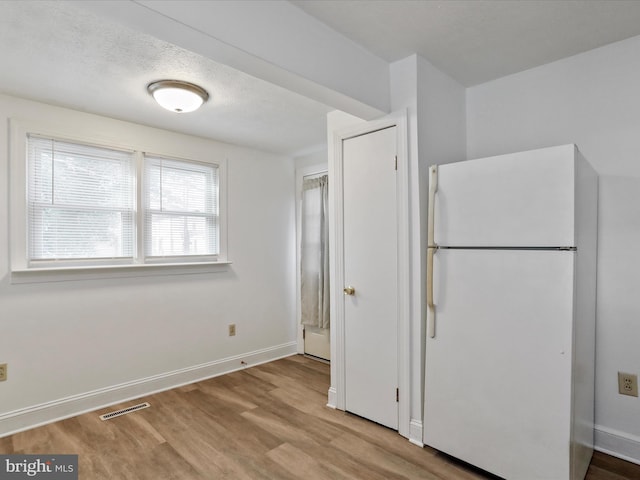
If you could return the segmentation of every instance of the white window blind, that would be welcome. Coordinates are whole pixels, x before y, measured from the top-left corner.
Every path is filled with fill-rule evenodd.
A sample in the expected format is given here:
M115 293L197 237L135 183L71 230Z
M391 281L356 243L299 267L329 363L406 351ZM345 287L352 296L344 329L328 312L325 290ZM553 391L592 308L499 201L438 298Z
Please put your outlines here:
M44 138L29 134L27 138L28 186L28 222L28 258L30 262L61 260L131 258L134 256L135 221L134 198L133 154L129 152Z
M218 166L151 156L145 156L145 210L144 233L146 257L159 257L212 256L219 254L219 226L218 215L219 201Z

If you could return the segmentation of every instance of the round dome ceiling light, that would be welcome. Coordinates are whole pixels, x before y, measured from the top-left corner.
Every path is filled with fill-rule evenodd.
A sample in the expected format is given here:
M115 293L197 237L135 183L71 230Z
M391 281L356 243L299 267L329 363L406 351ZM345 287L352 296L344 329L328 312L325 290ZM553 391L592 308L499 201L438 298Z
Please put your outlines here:
M206 90L199 86L191 83L177 80L162 80L150 83L147 87L148 92L152 95L159 105L166 109L176 113L185 113L197 110L202 104L208 100L209 96Z

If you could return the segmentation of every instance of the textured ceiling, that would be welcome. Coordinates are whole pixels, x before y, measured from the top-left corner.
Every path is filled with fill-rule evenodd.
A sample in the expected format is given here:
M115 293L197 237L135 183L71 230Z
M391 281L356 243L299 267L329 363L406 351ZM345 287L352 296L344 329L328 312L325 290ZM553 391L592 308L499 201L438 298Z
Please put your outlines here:
M121 119L279 153L291 154L325 143L325 115L331 108L161 40L107 20L73 2L0 0L0 92L19 96ZM370 0L296 0L290 2L390 63L417 52L464 85L470 86L640 34L640 1L592 0L539 1L523 0ZM177 78L197 83L208 90L213 98L200 111L186 115L171 114L159 108L144 89L149 82L164 78Z
M640 34L640 0L386 0L364 1L326 0L293 0L292 3L385 60L392 62L417 53L466 86L471 86L547 63Z
M326 142L326 117L329 107L152 37L106 21L83 9L75 8L72 2L0 1L0 92L28 98L121 119L274 152L291 154ZM146 84L162 78L175 78L196 83L207 89L212 97L198 112L181 115L163 111L146 92Z

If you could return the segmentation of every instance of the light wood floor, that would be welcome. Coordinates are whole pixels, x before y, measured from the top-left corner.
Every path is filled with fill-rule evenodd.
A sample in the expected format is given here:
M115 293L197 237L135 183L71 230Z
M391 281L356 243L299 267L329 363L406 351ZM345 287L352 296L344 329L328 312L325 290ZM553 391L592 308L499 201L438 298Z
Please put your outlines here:
M150 408L104 422L98 419L99 414L140 403L132 402L58 422L0 439L0 453L57 454L79 454L80 478L84 480L130 480L306 479L356 479L361 480L418 479L467 480L493 478L429 448L420 449L390 430L347 413L325 407L329 378L329 366L300 356L288 358L140 399L151 403ZM587 480L611 480L640 479L640 466L596 453Z

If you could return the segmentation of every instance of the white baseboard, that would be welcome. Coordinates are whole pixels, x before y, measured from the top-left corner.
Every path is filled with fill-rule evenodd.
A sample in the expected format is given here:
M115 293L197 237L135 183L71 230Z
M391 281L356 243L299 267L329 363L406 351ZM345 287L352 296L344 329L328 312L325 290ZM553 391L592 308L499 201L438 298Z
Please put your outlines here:
M619 431L598 425L595 425L595 442L594 449L598 451L636 464L640 464L640 437L624 432Z
M415 419L411 419L409 427L409 442L422 448L424 446L423 441L423 426L422 421Z
M297 341L284 344L173 371L60 399L6 413L0 415L0 438L6 436L42 425L141 397L221 375L296 354ZM246 365L240 363L242 360Z
M335 388L334 387L330 387L328 391L328 400L327 407L334 409L338 408L337 407L337 392Z

